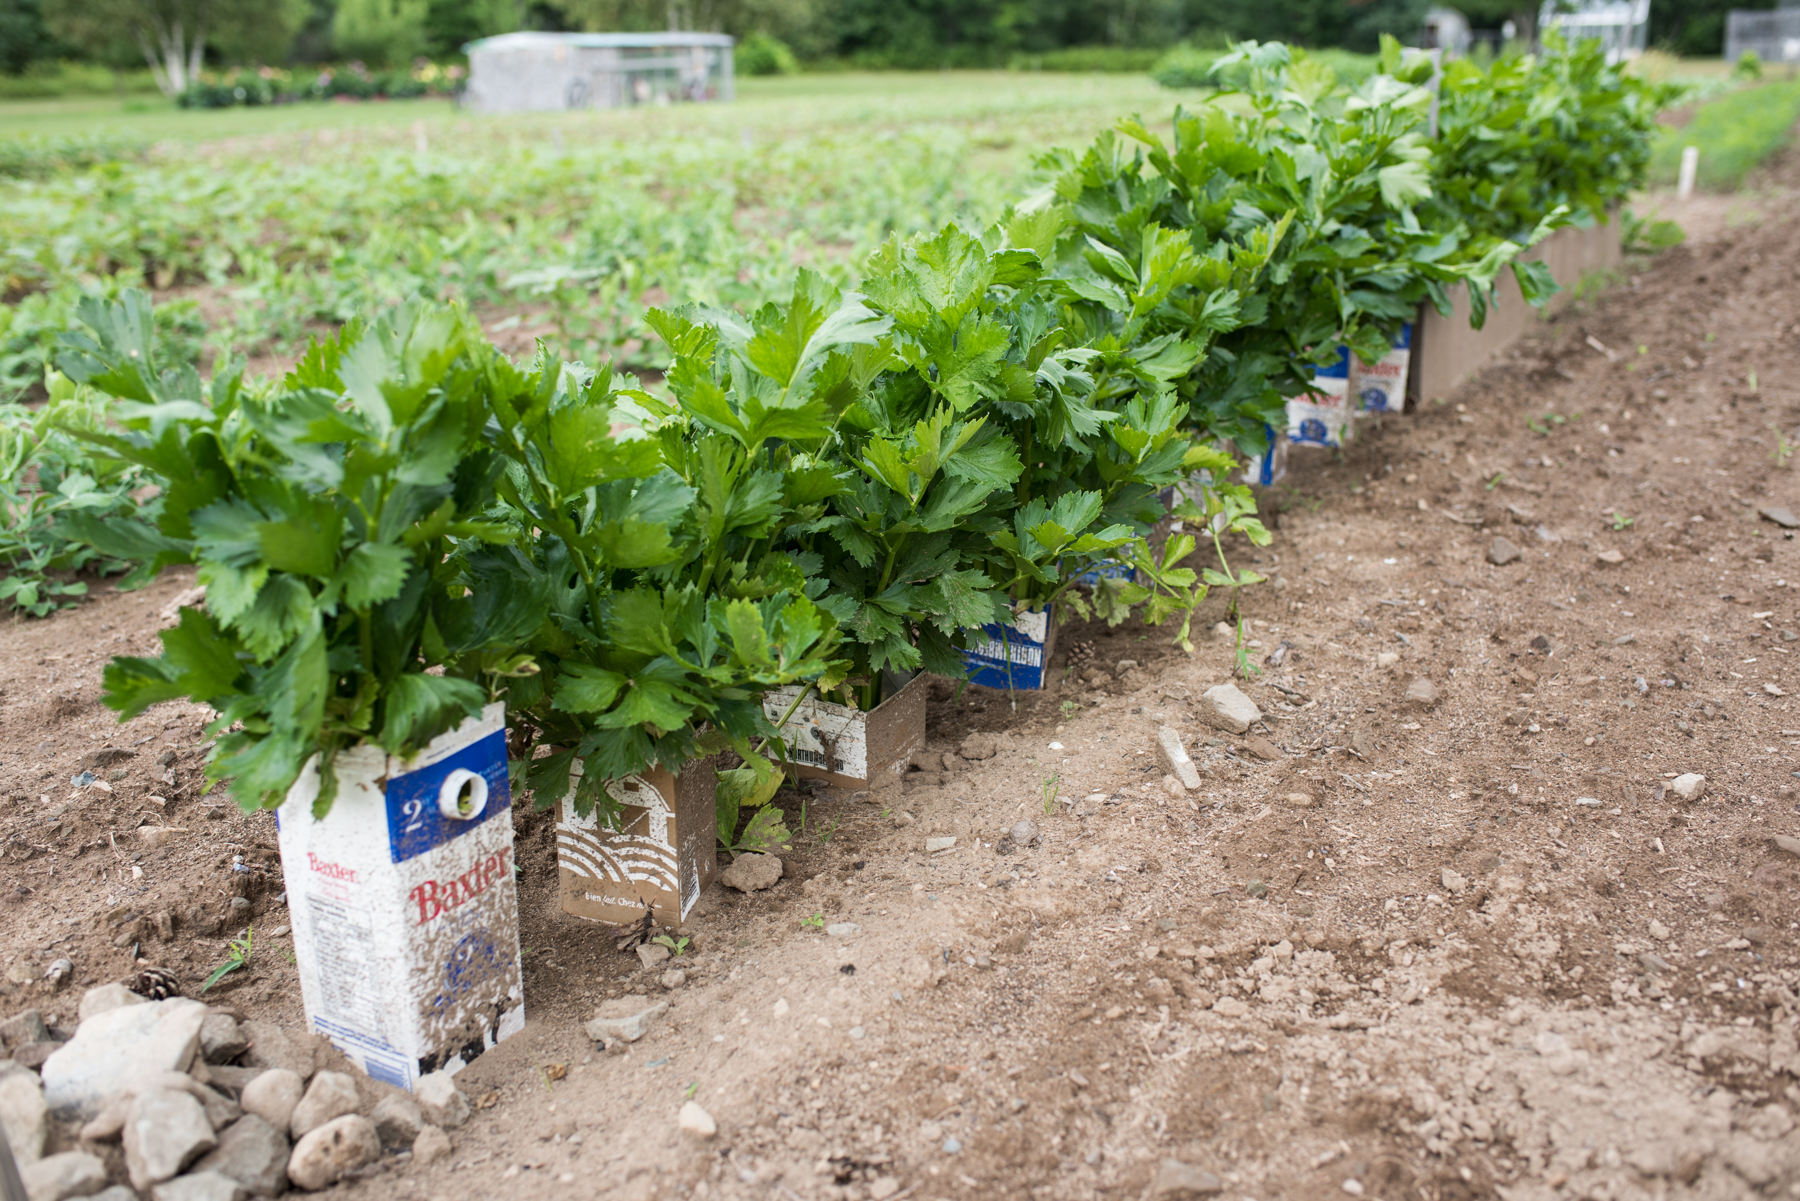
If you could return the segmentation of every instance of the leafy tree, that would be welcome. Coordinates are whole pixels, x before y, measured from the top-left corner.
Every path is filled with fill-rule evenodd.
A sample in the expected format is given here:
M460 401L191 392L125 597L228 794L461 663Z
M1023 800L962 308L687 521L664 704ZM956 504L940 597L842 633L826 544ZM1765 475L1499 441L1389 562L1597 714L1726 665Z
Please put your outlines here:
M304 17L304 5L284 2L271 4L264 0L58 0L44 15L49 32L94 58L116 60L122 46L134 47L148 63L159 89L172 98L185 91L201 69L211 41L278 48L281 55Z
M53 60L68 48L60 46L45 27L42 0L0 0L0 71L10 74L19 74L34 62Z
M1775 0L1655 0L1651 7L1649 36L1652 44L1684 56L1707 57L1722 54L1726 14L1731 9L1767 10L1776 7Z
M525 16L518 0L429 0L425 20L425 52L437 59L457 55L465 44L478 39L523 28Z
M405 64L426 51L428 41L427 24L430 0L339 0L333 23L334 44L339 56L384 66Z

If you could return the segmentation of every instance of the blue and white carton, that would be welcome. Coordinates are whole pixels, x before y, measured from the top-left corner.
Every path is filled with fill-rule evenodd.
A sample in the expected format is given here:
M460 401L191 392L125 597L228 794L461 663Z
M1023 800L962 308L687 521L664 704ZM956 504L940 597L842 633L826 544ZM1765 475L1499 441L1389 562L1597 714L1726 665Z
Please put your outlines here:
M1348 438L1351 413L1349 402L1349 382L1351 353L1348 346L1336 347L1336 360L1314 370L1311 390L1287 401L1287 441L1293 445L1341 446Z
M441 1069L453 1073L525 1025L517 892L503 705L496 705L434 740L415 759L402 760L366 744L337 756L338 796L323 820L311 814L320 784L317 757L310 761L278 810L279 841L306 1022L373 1078L410 1090L422 1075Z
M1054 649L1055 627L1053 606L1041 609L1017 608L1010 624L990 623L982 627L983 639L964 654L970 682L986 687L1018 691L1041 690L1044 686L1046 673Z
M1265 423L1264 429L1267 440L1267 449L1261 454L1249 460L1241 477L1242 483L1264 487L1271 486L1286 476L1288 443L1286 431L1277 431Z
M1398 415L1404 412L1409 369L1413 325L1405 322L1394 340L1392 349L1375 364L1354 363L1354 378L1353 389L1359 411L1365 414Z

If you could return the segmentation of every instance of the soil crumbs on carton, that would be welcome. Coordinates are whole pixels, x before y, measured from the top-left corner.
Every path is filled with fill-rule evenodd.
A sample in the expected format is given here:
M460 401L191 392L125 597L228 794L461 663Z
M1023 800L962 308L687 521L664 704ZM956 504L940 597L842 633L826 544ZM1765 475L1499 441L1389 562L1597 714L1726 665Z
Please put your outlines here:
M1065 626L1044 693L933 689L927 745L909 775L863 797L830 788L781 795L794 842L781 883L751 895L710 888L686 924L681 955L617 950L610 932L557 910L553 817L517 802L528 1025L457 1077L474 1111L429 1165L395 1154L333 1195L376 1198L1141 1198L1721 1198L1790 1196L1800 1184L1797 899L1800 743L1800 545L1762 509L1800 509L1799 465L1776 466L1800 421L1800 390L1781 365L1800 326L1789 278L1800 244L1792 199L1775 199L1764 220L1627 267L1623 281L1553 320L1455 396L1369 431L1343 453L1296 452L1289 477L1263 499L1275 543L1235 553L1274 580L1243 597L1258 675L1238 682L1265 718L1241 736L1205 724L1201 694L1231 678L1231 642L1205 638L1191 660L1133 627ZM271 816L247 816L198 786L201 713L171 704L120 727L98 703L100 670L112 653L150 653L163 609L191 582L177 577L10 630L0 653L0 991L7 1014L34 1007L67 1031L83 984L120 980L146 963L173 971L192 995L246 925L256 926L253 962L206 996L298 1034L302 1023ZM582 1031L602 1000L669 1001L640 1039L601 1050ZM1156 752L1159 725L1180 731L1202 787L1170 793ZM1524 552L1504 567L1486 560L1496 535ZM73 1128L55 1128L47 1152L76 1147ZM59 959L74 965L63 987L44 978Z

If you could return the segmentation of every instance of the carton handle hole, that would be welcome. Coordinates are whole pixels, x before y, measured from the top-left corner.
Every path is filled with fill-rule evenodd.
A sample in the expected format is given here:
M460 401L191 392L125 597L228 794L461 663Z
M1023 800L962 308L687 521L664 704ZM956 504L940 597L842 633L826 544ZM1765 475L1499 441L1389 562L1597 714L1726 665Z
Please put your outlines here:
M488 785L486 779L480 774L463 769L456 769L447 775L440 789L439 798L440 811L444 816L460 820L467 820L480 814L485 810L488 798Z

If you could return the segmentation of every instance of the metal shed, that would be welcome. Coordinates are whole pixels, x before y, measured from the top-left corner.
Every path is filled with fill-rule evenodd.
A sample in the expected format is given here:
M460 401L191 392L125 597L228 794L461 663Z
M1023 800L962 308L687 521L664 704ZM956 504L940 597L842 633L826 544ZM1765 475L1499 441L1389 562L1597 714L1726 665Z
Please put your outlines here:
M640 104L730 100L734 97L733 38L720 33L608 34L516 32L483 39L466 45L471 71L462 104L473 112L498 113L619 107Z
M1539 32L1559 28L1571 42L1587 39L1600 40L1610 63L1632 58L1646 49L1651 0L1545 0L1539 15Z
M1794 63L1800 60L1800 8L1790 1L1773 10L1733 10L1728 13L1724 54L1726 62L1735 62L1746 51L1753 52L1764 62Z

